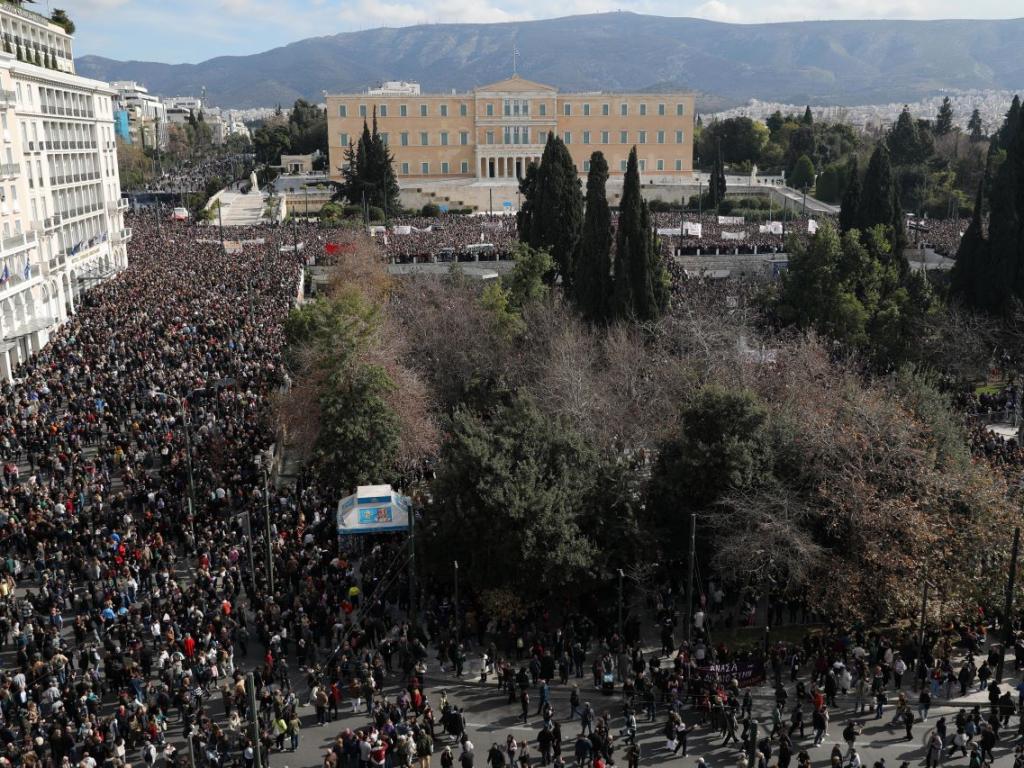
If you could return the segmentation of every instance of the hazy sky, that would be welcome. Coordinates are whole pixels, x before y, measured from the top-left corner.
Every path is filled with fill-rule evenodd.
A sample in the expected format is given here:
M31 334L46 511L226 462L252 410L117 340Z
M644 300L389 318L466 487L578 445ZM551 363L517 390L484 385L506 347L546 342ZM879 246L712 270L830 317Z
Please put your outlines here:
M37 10L64 6L77 25L75 55L96 54L118 59L137 59L176 63L200 61L220 55L242 55L261 51L307 37L377 27L442 22L494 22L536 19L559 15L620 10L675 16L695 16L714 20L746 23L820 19L879 18L1001 18L1024 15L1024 0L808 0L564 0L556 4L543 0L308 0L37 0Z

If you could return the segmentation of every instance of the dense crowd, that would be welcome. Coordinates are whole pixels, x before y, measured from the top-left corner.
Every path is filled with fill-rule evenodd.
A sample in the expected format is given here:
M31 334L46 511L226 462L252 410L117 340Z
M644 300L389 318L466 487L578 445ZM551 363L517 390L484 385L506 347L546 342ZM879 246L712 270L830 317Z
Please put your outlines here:
M355 712L364 726L341 731L324 757L325 768L404 768L414 761L425 767L441 742L441 768L474 768L474 747L466 736L466 716L454 698L427 685L440 674L479 672L483 684L492 676L524 721L539 717L537 737L495 743L486 760L528 768L535 745L542 764L604 767L619 753L630 766L638 763L637 716L664 717L667 746L685 753L692 728L740 741L750 766L788 768L806 721L818 738L838 702L906 721L911 708L924 720L930 700L992 678L991 661L978 667L954 650L985 651L985 618L950 627L921 647L911 635L880 636L862 632L810 634L801 645L769 644L738 654L711 635L724 622L781 624L816 618L797 597L743 595L731 602L719 586L708 584L692 622L693 643L677 638L680 609L670 588L658 590L652 606L661 648L645 651L644 623L633 613L620 634L612 614L596 605L554 616L540 609L491 615L470 596L456 606L444 589L425 589L420 623L408 622L407 542L401 535L351 542L335 536L333 508L342 491L325 478L301 473L293 487L275 484L270 400L288 381L281 363L282 321L296 299L302 255L290 250L293 228L233 228L242 252L227 254L194 226L135 219L127 270L84 295L77 314L0 389L0 458L4 464L0 505L0 766L114 768L140 764L253 765L254 757L298 748L303 727ZM1009 721L1005 690L989 687L991 711L965 711L941 733L938 750L978 746L984 759ZM732 670L744 666L774 682L789 727L759 730ZM622 708L589 705L591 678L594 691L616 691ZM554 713L552 687L570 689L571 712ZM903 674L919 683L916 703L901 700ZM318 249L326 234L302 224L300 236Z
M253 156L248 154L234 154L184 160L172 169L165 171L157 178L151 181L148 186L150 191L171 192L179 193L203 191L210 182L219 180L223 183L234 181L238 175L246 175L245 171L253 166Z
M18 369L16 383L0 389L0 427L5 476L0 506L4 579L0 588L0 650L11 656L0 686L0 755L15 765L111 766L153 759L162 747L173 715L193 737L195 750L250 749L238 729L224 731L207 716L207 699L220 685L225 703L244 716L247 705L234 659L251 637L268 641L289 618L298 591L311 589L317 550L302 548L303 514L295 497L283 495L263 500L264 476L255 461L272 441L265 418L267 397L282 383L280 323L296 294L299 264L267 245L230 258L214 245L196 243L184 226L165 228L161 238L148 221L134 220L129 269L85 295L79 311L38 354ZM271 650L255 673L263 721L294 715L294 701L280 685L281 669ZM254 573L241 566L243 533L250 521L253 530L268 530L279 569L277 601L269 594L265 569ZM244 588L248 612L239 602Z
M387 232L375 232L375 239L388 261L394 263L408 263L433 259L440 261L450 261L472 259L472 254L467 249L471 246L478 247L485 244L493 245L493 253L486 254L486 258L505 257L510 253L517 240L516 216L478 216L442 214L435 218L413 217L393 219Z
M392 220L387 237L377 236L383 252L390 261L405 263L433 258L440 261L470 258L466 247L490 242L498 254L504 256L510 252L517 238L515 216L482 217L444 214L436 219L417 217ZM760 231L768 222L720 223L717 214L675 213L655 213L652 218L653 227L663 230L682 230L684 223L701 225L701 234L663 234L659 236L663 256L727 253L780 253L792 235L806 240L815 224L835 223L834 218L825 214L801 215L783 223L775 232ZM942 255L954 258L963 231L968 222L962 219L922 221L921 230L908 230L908 242L930 248ZM395 234L395 226L407 234Z

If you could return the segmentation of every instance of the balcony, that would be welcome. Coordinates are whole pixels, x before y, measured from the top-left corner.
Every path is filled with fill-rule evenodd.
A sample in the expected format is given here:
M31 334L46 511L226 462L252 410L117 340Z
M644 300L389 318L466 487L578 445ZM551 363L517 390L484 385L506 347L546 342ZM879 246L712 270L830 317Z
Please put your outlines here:
M0 251L6 257L24 250L38 243L38 234L34 231L31 231L7 237L0 240Z
M0 90L0 108L8 108L16 106L16 94L14 91Z
M119 211L126 211L128 208L128 200L125 198L120 198L117 200L108 202L106 207L109 212L113 214Z
M126 228L114 233L111 238L115 244L127 243L131 239L132 233L131 228Z
M21 172L21 167L19 163L4 163L0 165L0 177L4 177L6 178L18 176Z

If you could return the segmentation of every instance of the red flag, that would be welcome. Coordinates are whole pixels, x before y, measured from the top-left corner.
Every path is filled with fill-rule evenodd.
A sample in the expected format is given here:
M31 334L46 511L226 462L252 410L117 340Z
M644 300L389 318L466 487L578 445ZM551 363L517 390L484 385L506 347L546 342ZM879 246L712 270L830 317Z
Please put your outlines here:
M339 246L337 243L329 242L325 246L325 252L329 254L333 254L339 251Z

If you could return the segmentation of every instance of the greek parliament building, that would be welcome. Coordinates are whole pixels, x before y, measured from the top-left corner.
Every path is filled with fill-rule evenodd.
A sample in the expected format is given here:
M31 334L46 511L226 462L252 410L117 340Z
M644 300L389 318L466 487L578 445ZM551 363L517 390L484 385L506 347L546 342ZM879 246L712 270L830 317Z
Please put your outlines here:
M71 35L43 16L10 3L0 3L0 177L0 376L10 379L17 365L48 342L50 332L73 315L80 294L126 266L126 245L131 233L125 229L117 163L112 108L113 91L106 84L75 75Z
M589 170L589 157L596 149L604 152L612 178L621 177L631 148L636 145L643 180L668 183L692 175L694 96L686 93L559 93L555 88L515 76L462 94L419 94L417 86L396 91L385 89L359 94L326 95L331 176L340 179L346 146L359 140L364 121L370 122L376 107L378 128L394 154L396 174L404 187L425 180L503 180L513 184L530 163L540 163L549 132L563 138L581 175Z

